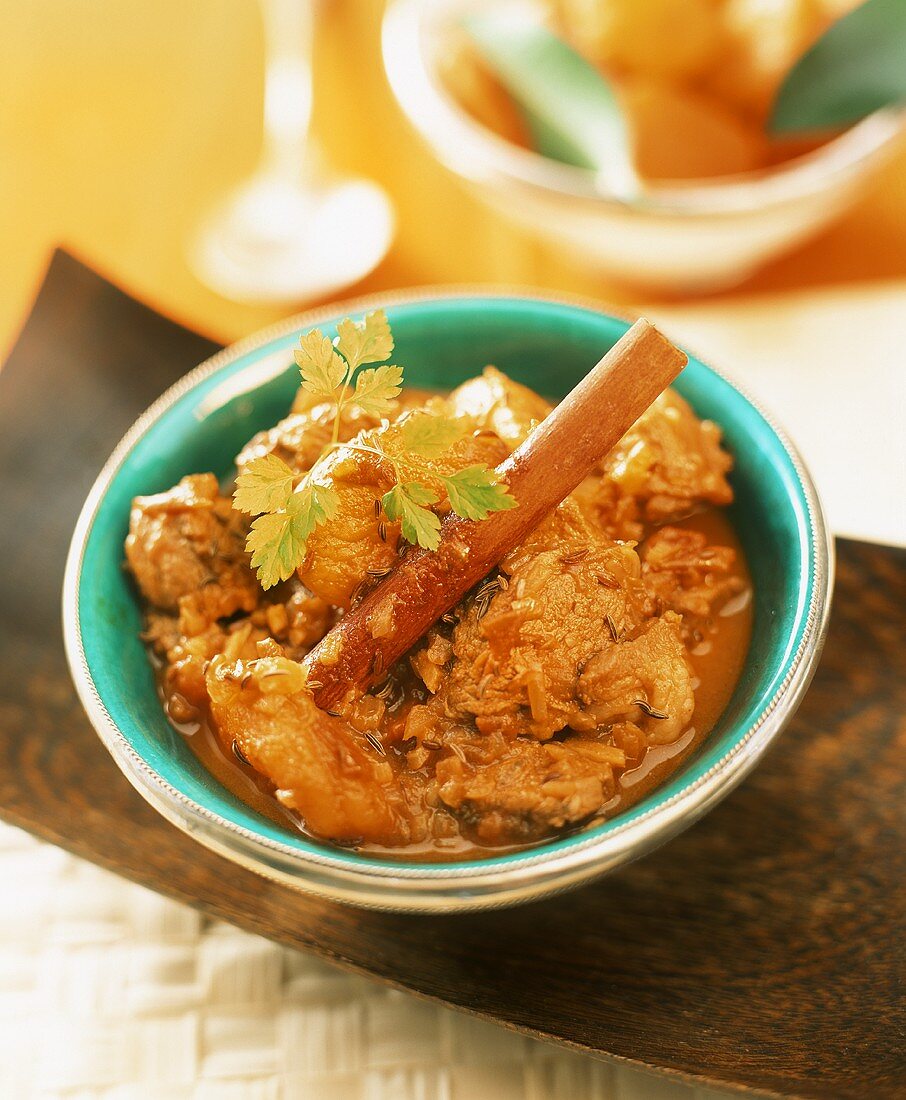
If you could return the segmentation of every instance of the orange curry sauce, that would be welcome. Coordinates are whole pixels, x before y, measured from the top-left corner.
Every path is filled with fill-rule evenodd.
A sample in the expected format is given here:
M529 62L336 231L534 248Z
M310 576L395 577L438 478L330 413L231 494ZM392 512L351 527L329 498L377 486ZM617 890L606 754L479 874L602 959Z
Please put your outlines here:
M718 720L733 693L747 656L752 626L752 586L742 547L730 522L718 509L710 509L672 525L704 532L710 544L730 546L736 551L735 573L746 586L719 610L704 633L704 639L689 653L694 675L695 709L691 726L672 744L649 747L638 764L619 775L617 792L593 820L612 818L648 794L694 754ZM208 722L174 723L204 767L227 789L254 810L288 830L307 833L300 815L284 807L275 797L270 781L223 748ZM370 844L356 846L356 852L401 861L459 861L499 855L514 848L483 847L458 834L396 849ZM167 702L161 685L161 701Z

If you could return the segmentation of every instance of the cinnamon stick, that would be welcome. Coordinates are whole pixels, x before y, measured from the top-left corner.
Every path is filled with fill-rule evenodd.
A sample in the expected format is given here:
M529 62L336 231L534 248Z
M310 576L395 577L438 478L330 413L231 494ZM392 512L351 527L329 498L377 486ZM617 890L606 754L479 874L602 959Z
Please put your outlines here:
M357 607L340 620L304 660L310 681L319 685L314 692L315 702L326 710L352 690L360 692L383 678L387 670L407 651L550 512L570 494L684 367L687 358L646 320L639 320L497 470L520 506L493 514L480 523L449 514L443 523L439 548L433 552L415 548Z

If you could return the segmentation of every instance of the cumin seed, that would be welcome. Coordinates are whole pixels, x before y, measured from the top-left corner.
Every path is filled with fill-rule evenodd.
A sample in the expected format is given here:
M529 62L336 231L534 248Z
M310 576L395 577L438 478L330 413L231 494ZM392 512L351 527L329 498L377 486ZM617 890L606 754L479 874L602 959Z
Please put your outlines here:
M374 750L382 756L386 755L384 747L378 739L370 732L365 732L364 736Z
M635 700L634 705L638 707L648 716L657 720L664 720L668 719L669 715L658 711L652 707L646 700Z

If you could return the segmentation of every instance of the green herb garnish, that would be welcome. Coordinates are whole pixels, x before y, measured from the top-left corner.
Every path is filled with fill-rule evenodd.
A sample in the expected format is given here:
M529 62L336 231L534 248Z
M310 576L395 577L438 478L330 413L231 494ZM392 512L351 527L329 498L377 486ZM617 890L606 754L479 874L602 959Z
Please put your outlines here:
M866 0L862 4L832 24L789 71L778 92L768 126L775 133L820 131L849 125L881 108L906 102L906 2L902 0Z
M464 518L484 521L491 513L516 507L516 502L494 469L479 463L446 475L426 467L426 460L436 459L471 430L467 420L419 412L410 414L401 424L400 435L405 457L391 456L382 447L380 433L360 433L356 440L339 443L342 412L353 407L379 418L391 413L402 386L403 369L396 365L371 366L389 358L395 344L383 310L369 312L361 323L346 319L338 324L334 342L317 329L303 335L295 355L305 391L335 406L332 440L324 455L340 447L375 455L395 482L381 499L381 510L390 522L400 522L402 538L431 551L438 547L441 523L432 507L444 498L431 484L442 485L451 509ZM290 577L303 562L309 537L317 527L333 519L340 504L337 492L319 477L318 462L306 475L299 475L279 457L272 454L253 460L237 478L233 504L237 510L256 516L245 544L265 590Z
M597 171L613 193L630 199L637 192L639 180L632 162L629 136L617 97L606 78L566 41L518 12L478 11L462 20L464 26L479 52L520 108L538 153L561 162Z

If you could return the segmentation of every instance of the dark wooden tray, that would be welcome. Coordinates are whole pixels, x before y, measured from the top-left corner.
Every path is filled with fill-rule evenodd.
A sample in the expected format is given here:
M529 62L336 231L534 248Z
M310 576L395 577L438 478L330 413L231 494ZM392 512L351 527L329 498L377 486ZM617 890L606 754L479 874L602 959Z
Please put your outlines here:
M872 1098L905 1095L903 980L906 963L906 768L906 552L842 540L830 637L817 678L794 723L753 777L704 820L655 854L587 888L549 901L497 913L431 918L369 913L316 901L231 866L167 824L129 787L95 737L71 689L60 640L58 600L65 549L76 514L97 469L131 420L166 384L214 349L207 342L150 312L66 256L58 253L34 311L0 380L0 816L68 850L227 921L448 1004L573 1047L723 1084L795 1095Z

